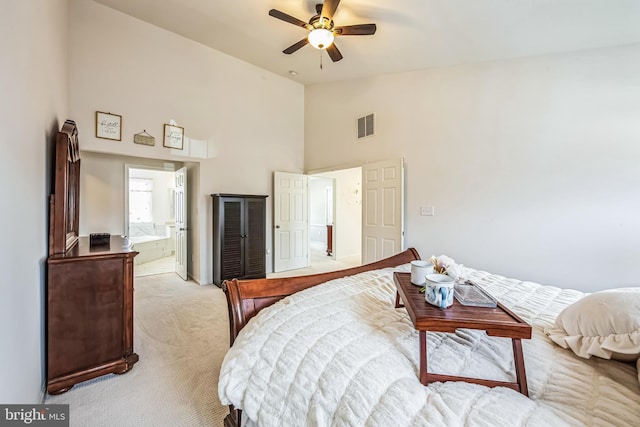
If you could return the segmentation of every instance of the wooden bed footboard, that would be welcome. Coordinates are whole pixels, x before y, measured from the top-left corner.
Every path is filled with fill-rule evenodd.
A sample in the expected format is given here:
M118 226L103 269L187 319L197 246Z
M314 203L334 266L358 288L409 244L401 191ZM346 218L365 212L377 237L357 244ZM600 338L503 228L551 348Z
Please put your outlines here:
M398 266L420 258L416 249L410 248L400 253L379 261L365 265L342 270L311 275L280 278L245 280L240 281L236 279L224 281L221 286L226 295L228 307L230 331L230 345L232 345L240 330L245 326L248 321L262 309L289 295L327 281L372 270Z

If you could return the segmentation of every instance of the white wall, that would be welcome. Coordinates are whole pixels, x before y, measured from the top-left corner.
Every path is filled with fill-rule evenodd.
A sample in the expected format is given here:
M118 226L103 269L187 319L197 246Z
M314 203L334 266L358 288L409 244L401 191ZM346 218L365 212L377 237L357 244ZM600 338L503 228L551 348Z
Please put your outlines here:
M201 283L212 283L211 240L211 193L224 193L272 194L272 171L302 172L304 159L304 87L299 84L94 2L83 0L71 0L70 28L71 52L70 75L73 82L70 95L70 113L79 123L82 150L199 163L198 181L191 186L197 189L190 204L191 209L193 242L192 276ZM163 124L173 120L185 128L186 137L208 141L213 148L213 159L195 159L177 155L175 151L162 147ZM123 142L95 138L95 111L104 111L122 115ZM132 143L133 134L144 130L156 137L156 145L152 147ZM271 196L268 200L267 225L271 230ZM124 215L113 207L109 212L118 219ZM267 249L271 247L271 233L267 233ZM81 218L88 216L81 206ZM273 265L268 255L267 266Z
M0 18L0 50L3 54L0 69L0 118L2 125L0 136L4 163L1 169L3 207L0 211L0 221L5 228L0 249L0 267L2 274L0 285L0 399L2 404L21 403L41 403L45 377L45 334L43 313L46 302L44 274L46 268L48 225L48 197L52 180L52 151L56 133L67 118L68 108L68 49L67 44L68 0L4 1Z
M305 170L313 170L341 164L352 164L404 156L406 164L406 245L416 247L423 257L444 253L469 266L521 279L590 291L621 286L640 285L640 113L640 44L575 53L420 71L307 87L305 91ZM355 118L371 112L376 112L376 136L362 143L355 142ZM435 206L435 217L419 216L420 206ZM312 132L322 126L323 132Z

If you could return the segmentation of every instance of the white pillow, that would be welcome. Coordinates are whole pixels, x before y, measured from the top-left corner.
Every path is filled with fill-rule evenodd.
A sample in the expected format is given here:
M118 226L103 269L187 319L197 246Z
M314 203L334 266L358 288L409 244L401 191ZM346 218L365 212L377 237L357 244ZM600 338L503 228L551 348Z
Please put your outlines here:
M620 288L593 293L577 301L564 309L557 318L554 327L545 328L545 333L556 343L564 348L569 348L577 355L584 358L595 356L607 359L614 359L624 361L632 361L638 358L640 354L640 288Z

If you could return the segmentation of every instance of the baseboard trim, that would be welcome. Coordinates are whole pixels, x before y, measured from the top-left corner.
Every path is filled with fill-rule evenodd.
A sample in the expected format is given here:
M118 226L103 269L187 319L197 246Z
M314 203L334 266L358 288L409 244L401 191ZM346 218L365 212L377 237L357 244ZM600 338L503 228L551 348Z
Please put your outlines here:
M46 396L47 392L46 391L47 382L45 378L45 381L42 383L40 392L41 396L40 402L41 404L45 404Z
M213 285L213 282L207 283L203 283L201 282L192 275L188 273L187 276L190 280L192 280L198 284L198 285L202 286L206 286Z

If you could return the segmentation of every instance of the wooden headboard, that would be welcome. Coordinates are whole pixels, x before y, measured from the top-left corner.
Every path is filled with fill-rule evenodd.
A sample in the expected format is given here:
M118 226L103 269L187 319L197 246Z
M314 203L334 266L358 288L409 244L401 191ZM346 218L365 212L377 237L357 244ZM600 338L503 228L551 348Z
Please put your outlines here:
M352 275L371 270L397 266L420 258L416 249L411 248L394 256L369 264L357 267L336 271L312 275L281 278L246 280L240 281L236 279L224 281L221 288L225 291L228 306L230 330L230 344L232 345L239 332L246 323L262 309L289 295L330 280Z
M53 193L50 197L49 240L49 255L62 254L69 250L77 243L79 230L79 199L80 177L80 161L78 141L78 131L74 121L67 120L57 134L55 145L55 167L53 181Z

